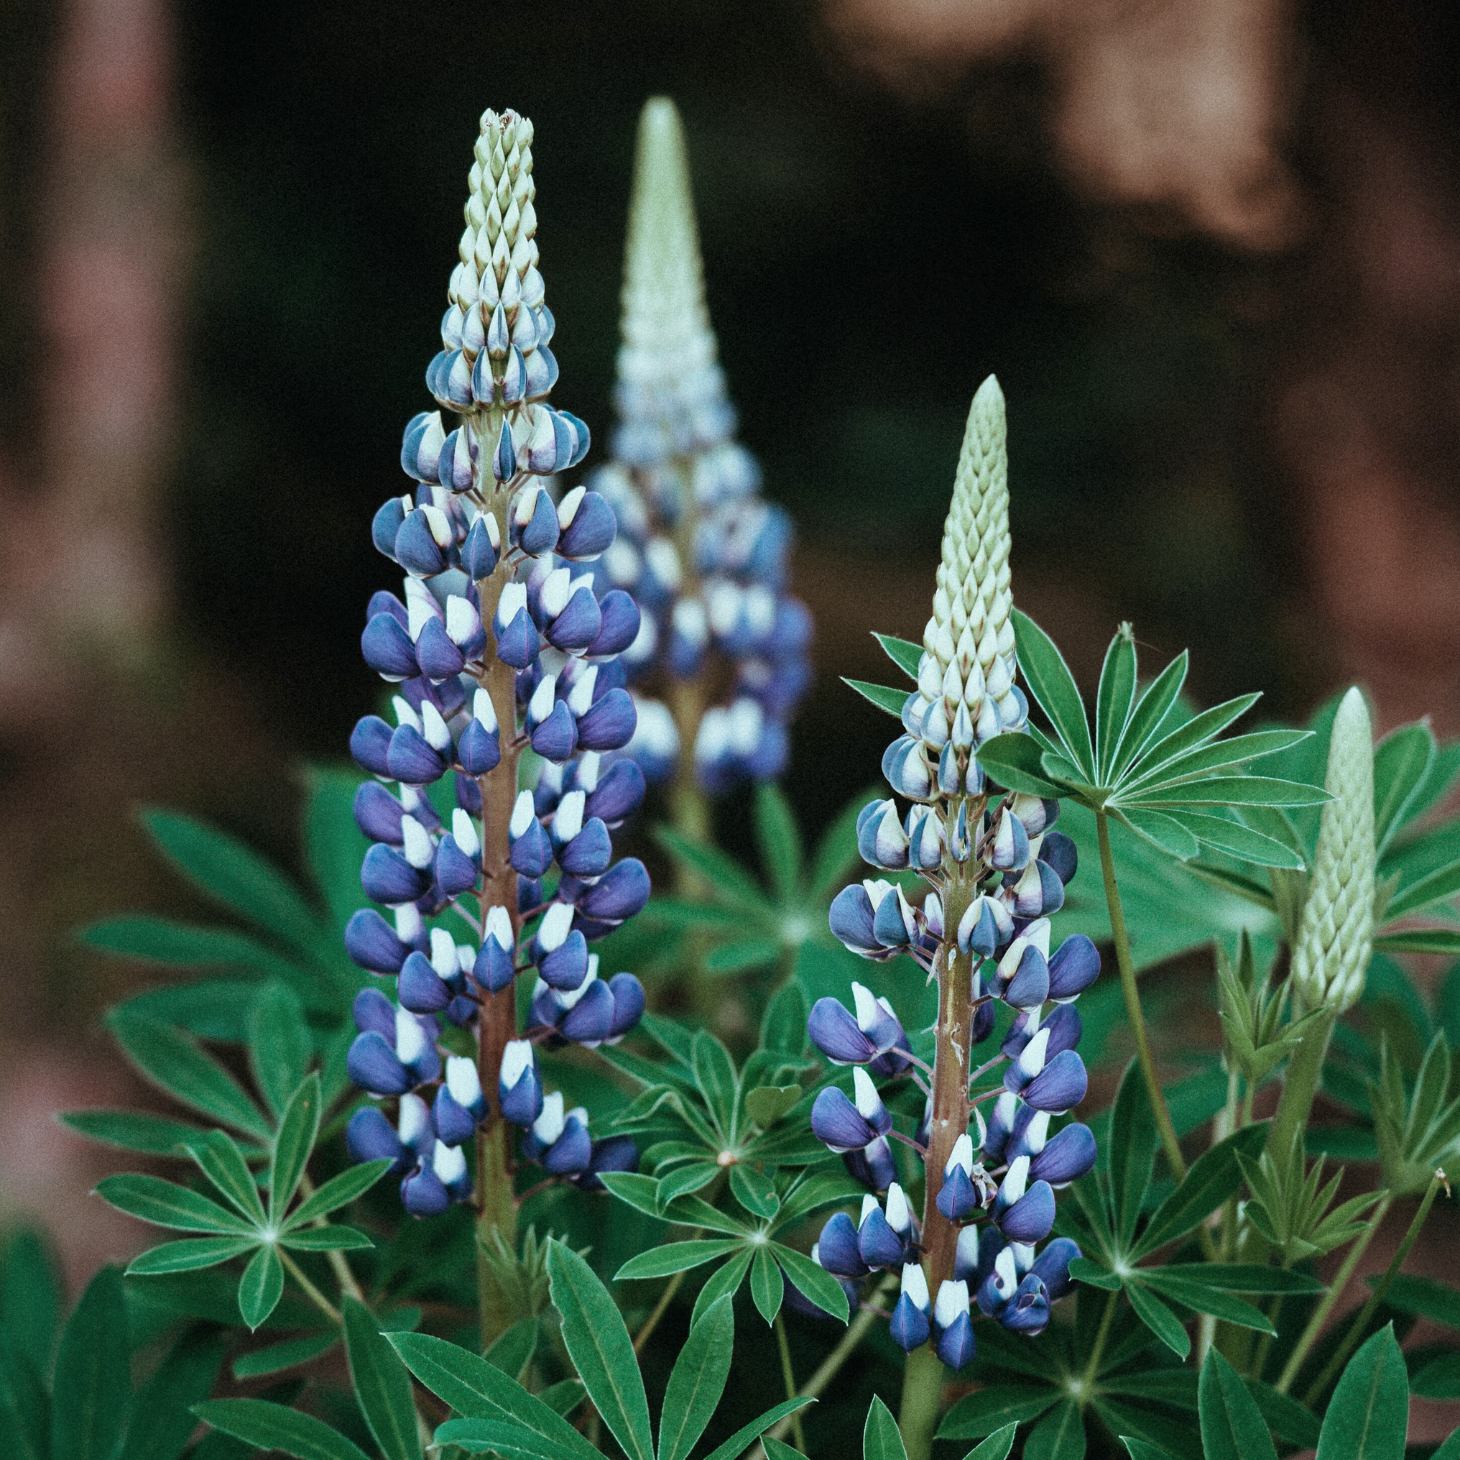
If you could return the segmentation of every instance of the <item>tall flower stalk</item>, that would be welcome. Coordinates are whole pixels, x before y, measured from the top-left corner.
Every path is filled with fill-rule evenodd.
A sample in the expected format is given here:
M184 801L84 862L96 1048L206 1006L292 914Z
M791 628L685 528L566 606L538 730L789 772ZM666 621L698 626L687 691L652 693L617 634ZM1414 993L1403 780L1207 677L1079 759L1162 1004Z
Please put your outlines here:
M812 1107L812 1129L871 1189L857 1223L843 1213L828 1221L815 1253L822 1266L852 1284L877 1267L901 1273L901 1293L891 1317L891 1336L909 1355L900 1423L910 1457L927 1457L937 1419L943 1367L964 1368L976 1351L972 1317L979 1312L1015 1332L1038 1333L1048 1321L1050 1303L1068 1291L1076 1244L1061 1238L1036 1253L1055 1221L1054 1191L1090 1170L1096 1149L1089 1128L1072 1122L1051 1136L1050 1123L1084 1098L1088 1079L1076 1047L1082 1026L1072 1001L1099 975L1099 956L1089 939L1076 934L1051 951L1051 923L1077 866L1074 844L1053 828L1058 802L998 791L974 758L981 743L1025 726L1028 702L1015 683L1004 400L991 376L974 397L959 462L934 599L900 736L883 756L883 771L893 791L913 804L904 816L894 799L872 802L858 818L858 845L865 861L888 871L918 871L931 888L918 907L897 883L873 879L843 890L831 907L831 930L854 952L877 961L909 953L938 983L932 1067L918 1057L887 1003L854 984L855 1014L833 999L819 1000L808 1021L811 1040L833 1062L853 1065L853 1096L829 1086ZM927 1096L924 1120L912 1136L896 1130L873 1076L912 1080ZM888 1136L912 1146L925 1170L925 1194L919 1223L896 1176ZM998 1001L1016 1013L996 1053L975 1067L973 1049L995 1033Z
M349 923L345 941L357 964L395 982L395 1000L375 986L359 995L349 1071L360 1088L397 1104L393 1123L378 1105L364 1105L350 1121L349 1144L356 1159L392 1158L407 1211L425 1217L469 1199L477 1209L482 1342L513 1321L491 1259L516 1243L514 1124L525 1128L521 1154L555 1176L597 1186L597 1172L637 1165L631 1141L590 1139L586 1112L543 1090L534 1045L564 1039L590 1046L619 1039L643 1013L643 991L631 973L601 979L587 943L618 926L648 899L648 875L636 859L613 863L610 832L639 806L646 785L633 761L604 759L630 741L637 719L618 655L640 632L640 611L624 590L596 593L589 564L613 545L617 522L604 498L579 486L555 502L546 479L579 464L590 444L586 425L546 401L559 372L549 345L555 328L537 261L531 123L512 111L483 113L441 344L425 375L440 410L420 413L406 427L400 459L411 488L376 512L372 533L376 547L405 570L404 597L374 594L361 644L367 663L395 685L395 724L367 715L350 739L356 762L379 778L360 787L354 814L372 843L361 870L365 894L394 914L362 909ZM530 968L538 974L527 1038L519 1035L515 978ZM443 1023L475 1031L477 1056L443 1055ZM536 773L527 776L521 756L530 746Z
M672 811L678 829L701 840L709 833L708 795L718 794L745 777L763 781L781 774L788 755L786 720L809 683L810 616L785 590L791 527L783 511L759 497L759 467L734 437L736 422L708 313L685 141L677 110L667 97L648 101L640 120L626 248L612 463L597 469L589 483L613 504L621 536L599 565L600 582L633 590L644 614L641 632L623 655L631 677L646 692L631 752L651 779L670 779Z

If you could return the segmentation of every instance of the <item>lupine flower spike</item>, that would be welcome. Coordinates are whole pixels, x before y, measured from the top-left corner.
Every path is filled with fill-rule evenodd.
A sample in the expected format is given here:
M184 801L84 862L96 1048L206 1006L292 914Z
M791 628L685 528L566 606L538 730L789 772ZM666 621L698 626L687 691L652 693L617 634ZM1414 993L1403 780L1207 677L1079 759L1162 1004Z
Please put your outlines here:
M667 97L648 102L640 121L626 254L612 463L595 470L588 484L613 505L620 535L596 568L600 586L632 590L642 609L642 622L624 657L631 680L651 697L639 701L639 729L628 750L651 780L679 774L681 784L717 793L743 778L765 779L779 775L787 759L786 721L808 684L809 614L786 590L786 559L791 533L785 513L758 497L759 467L734 437L735 422L705 302L701 260L684 139L678 113ZM731 686L726 702L710 704L704 686L710 659L725 661Z
M401 594L375 593L361 644L367 662L395 687L394 723L367 715L350 740L357 763L376 777L359 789L355 819L372 842L361 871L365 895L389 911L361 910L349 921L345 942L354 961L384 982L359 994L349 1074L376 1101L397 1103L393 1124L378 1104L362 1104L347 1129L354 1157L394 1161L407 1211L427 1216L474 1195L466 1150L476 1139L501 1141L501 1170L511 1173L505 1121L524 1130L522 1153L552 1174L595 1186L598 1172L638 1164L631 1141L591 1139L586 1114L543 1088L532 1039L593 1045L619 1040L644 1012L643 991L631 973L602 979L588 945L642 908L650 889L641 862L613 862L610 832L637 808L646 786L632 760L607 761L631 741L637 719L619 654L637 638L641 615L627 591L597 591L592 566L615 542L615 516L603 496L579 487L554 500L549 481L584 458L590 435L580 419L547 403L559 371L550 347L555 328L538 265L530 123L513 112L483 114L438 353L425 372L436 407L406 425L400 460L408 482L374 516L374 544L406 573ZM442 1055L437 1044L446 1023L477 1030L478 1059ZM514 981L535 972L534 1028L518 1039ZM536 789L517 789L518 754L529 744L544 764ZM550 894L544 884L555 863L561 875Z
M894 794L913 804L905 814L895 798L870 803L857 822L860 853L877 869L919 871L930 888L920 904L888 880L870 879L840 892L830 911L831 929L850 950L876 962L906 953L939 984L939 1014L929 1111L913 1140L926 1163L926 1203L920 1228L910 1215L886 1146L895 1125L874 1079L918 1078L906 1035L889 1005L853 983L854 1013L835 999L821 998L809 1016L809 1037L830 1062L853 1066L853 1094L828 1086L813 1104L811 1128L871 1190L855 1228L845 1212L828 1221L816 1249L821 1264L844 1281L858 1282L875 1268L901 1273L901 1293L891 1319L892 1338L908 1353L930 1340L944 1363L962 1369L975 1353L974 1316L986 1315L1014 1332L1039 1333L1052 1303L1070 1289L1069 1264L1080 1250L1065 1238L1037 1250L1054 1227L1054 1192L1092 1169L1096 1153L1092 1132L1079 1122L1050 1127L1085 1097L1087 1076L1076 1047L1082 1026L1073 1001L1099 975L1099 954L1083 934L1053 945L1051 921L1077 868L1074 843L1054 829L1059 803L1003 792L986 780L974 754L985 739L1024 729L1028 704L1017 684L1011 606L1004 402L993 377L983 383L972 404L945 531L932 615L925 630L915 689L902 707L904 734L887 749L882 768ZM977 1069L971 1049L992 1035L999 1001L1015 1015L998 1051Z

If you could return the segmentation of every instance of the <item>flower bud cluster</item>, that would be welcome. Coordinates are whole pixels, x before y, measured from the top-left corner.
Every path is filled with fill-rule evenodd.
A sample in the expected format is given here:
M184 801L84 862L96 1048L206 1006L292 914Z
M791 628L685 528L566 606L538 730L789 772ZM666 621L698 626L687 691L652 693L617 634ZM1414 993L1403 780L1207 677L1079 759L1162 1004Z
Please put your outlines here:
M1085 935L1073 935L1052 949L1050 915L1058 911L1077 866L1076 845L1054 828L1059 802L1000 791L987 782L973 752L988 737L1024 729L1028 703L1014 682L1002 394L991 377L975 396L944 541L934 612L925 634L916 690L904 703L904 733L888 747L882 769L893 791L912 805L904 815L895 799L873 801L858 817L858 850L877 869L919 872L931 888L918 906L899 883L873 878L842 890L830 908L830 928L849 950L876 962L907 953L941 982L956 963L968 969L967 1032L953 1031L959 1063L932 1071L936 1083L952 1077L955 1102L966 1114L940 1171L927 1171L928 1209L958 1231L952 1269L930 1296L918 1230L900 1186L888 1137L904 1141L929 1161L934 1100L905 1032L888 1003L853 982L854 1011L832 998L818 999L807 1022L811 1041L831 1063L853 1066L852 1094L829 1085L812 1104L811 1129L873 1193L886 1191L885 1208L869 1195L857 1224L841 1213L827 1222L814 1255L831 1274L854 1284L876 1268L901 1273L901 1293L891 1319L892 1339L908 1352L931 1340L943 1362L960 1369L974 1357L974 1311L1015 1332L1036 1333L1048 1322L1050 1303L1068 1291L1076 1244L1060 1238L1038 1251L1055 1224L1055 1191L1089 1172L1097 1155L1091 1130L1077 1121L1050 1128L1085 1097L1088 1077L1077 1049L1082 1022L1073 1002L1099 975L1099 953ZM910 1137L896 1130L877 1080L914 1082L929 1096L922 1126ZM972 1069L971 1049L993 1035L1000 1003L1014 1014L996 1055ZM1002 1081L990 1087L985 1078L1002 1066Z
M630 753L654 780L675 770L681 732L692 734L694 771L703 788L718 793L742 778L765 779L779 775L788 757L786 722L809 683L810 616L785 587L791 528L784 511L759 497L760 472L752 457L733 439L735 422L704 298L701 260L682 131L674 104L663 98L649 101L641 120L627 247L616 404L620 422L612 443L613 461L590 475L589 484L609 501L619 521L619 539L600 561L599 584L633 591L644 615L637 636L623 654L632 680L651 688L706 676L715 658L728 668L729 698L706 709L696 725L680 725L665 704L647 699Z
M401 460L411 488L379 509L371 531L377 548L406 571L402 597L382 590L371 599L361 648L369 665L397 687L393 723L372 714L356 724L351 754L373 777L356 794L355 819L371 842L361 869L365 894L392 914L364 908L347 924L346 945L356 964L395 983L395 1003L376 987L357 998L349 1072L362 1090L399 1102L394 1126L377 1106L362 1106L348 1127L351 1152L360 1160L388 1157L403 1174L402 1199L415 1215L432 1214L471 1194L464 1146L491 1114L474 1061L437 1050L444 1023L473 1026L486 999L511 989L519 973L536 969L535 1037L594 1046L620 1039L644 1012L643 990L631 973L601 981L588 945L640 910L650 893L647 872L635 858L614 862L610 832L639 807L645 780L632 760L610 760L635 734L636 712L619 655L640 633L640 611L627 591L598 592L591 566L615 541L617 519L604 497L579 487L555 503L542 478L577 464L588 447L587 426L545 402L558 373L549 345L555 327L538 270L530 121L488 111L482 118L440 352L426 371L429 391L461 420L448 432L440 411L418 414L405 429ZM634 1163L621 1142L590 1142L585 1117L536 1085L535 1109L522 1148L556 1175L577 1177ZM507 847L493 854L484 845L484 796L503 796L491 773L529 746L545 764L535 788L511 789ZM473 935L461 943L444 924L458 917Z

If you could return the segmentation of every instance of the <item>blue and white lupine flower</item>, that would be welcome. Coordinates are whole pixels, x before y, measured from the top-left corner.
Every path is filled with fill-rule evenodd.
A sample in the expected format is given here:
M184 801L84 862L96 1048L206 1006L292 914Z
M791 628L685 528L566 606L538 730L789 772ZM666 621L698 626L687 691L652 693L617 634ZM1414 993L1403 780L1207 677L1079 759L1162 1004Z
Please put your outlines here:
M960 1369L975 1353L972 1305L1013 1331L1036 1333L1048 1321L1049 1303L1069 1289L1068 1266L1079 1249L1062 1238L1037 1252L1054 1227L1056 1190L1092 1169L1096 1145L1088 1128L1073 1121L1051 1133L1051 1123L1083 1100L1088 1079L1077 1049L1082 1024L1073 1002L1099 975L1099 954L1083 934L1054 945L1052 924L1078 863L1073 842L1055 829L1059 802L1001 790L987 780L975 756L984 740L1025 729L1028 703L1018 685L1011 611L1004 407L998 384L990 377L973 399L945 534L932 615L925 629L915 689L904 702L901 734L883 756L883 772L895 796L870 803L857 819L857 841L863 859L880 870L920 872L931 888L920 904L892 881L870 879L842 890L830 908L830 929L849 949L874 962L909 954L957 1001L938 1027L935 1067L914 1060L888 1007L854 984L855 1016L834 999L819 999L807 1025L812 1042L832 1063L853 1065L856 1100L829 1085L812 1105L811 1128L874 1191L890 1158L888 1135L910 1142L927 1163L927 1198L921 1235L910 1241L890 1226L892 1183L885 1215L869 1195L857 1229L843 1213L828 1221L818 1245L829 1271L856 1281L866 1269L906 1267L892 1337L907 1350L931 1339L943 1362ZM926 1113L912 1137L872 1118L886 1109L872 1077L913 1079L928 1095ZM1014 1013L999 1050L979 1068L971 1051L995 1031L997 1002ZM1003 1064L1002 1085L983 1079ZM936 1284L937 1299L928 1317L927 1292ZM901 1049L897 1069L881 1063Z
M399 592L373 595L361 643L365 661L395 687L393 721L367 715L350 737L354 759L376 778L357 793L355 819L372 843L362 865L362 888L374 904L349 920L345 946L361 968L396 981L394 1004L379 988L360 995L348 1071L372 1097L399 1100L398 1128L364 1108L350 1122L350 1149L361 1159L388 1156L404 1174L402 1194L409 1212L425 1216L472 1195L465 1148L500 1118L527 1129L523 1154L587 1186L597 1170L630 1169L638 1160L630 1142L590 1142L586 1115L545 1092L530 1045L516 1038L514 979L529 966L563 1004L549 1023L555 1038L593 1045L622 1037L644 1011L643 991L628 973L600 983L588 945L634 914L648 897L647 872L633 859L614 864L610 831L638 809L646 782L631 760L605 770L602 758L625 749L637 718L620 655L641 633L641 613L628 591L596 583L594 563L615 545L615 510L601 494L578 486L556 501L549 482L584 459L590 434L579 418L547 402L559 372L550 345L556 327L538 267L530 122L512 112L483 114L439 352L427 368L425 384L438 405L406 425L400 459L409 484L375 513L371 539L406 574ZM439 1054L440 1021L479 1029L480 1061ZM516 787L517 756L528 745L548 764L539 787ZM562 875L550 894L543 884L555 865ZM461 919L472 940L457 942Z
M665 699L640 700L640 732L627 747L651 780L672 775L681 750L693 757L692 773L704 789L717 794L743 779L768 779L781 773L788 754L786 722L809 683L810 616L786 587L791 528L785 513L759 496L760 469L734 438L735 422L705 301L699 242L683 136L674 103L661 97L648 102L641 117L627 242L612 461L591 473L587 484L613 506L620 534L596 566L598 584L632 591L644 615L624 656L633 683ZM726 664L731 685L725 704L677 692L687 684L700 683L712 658Z

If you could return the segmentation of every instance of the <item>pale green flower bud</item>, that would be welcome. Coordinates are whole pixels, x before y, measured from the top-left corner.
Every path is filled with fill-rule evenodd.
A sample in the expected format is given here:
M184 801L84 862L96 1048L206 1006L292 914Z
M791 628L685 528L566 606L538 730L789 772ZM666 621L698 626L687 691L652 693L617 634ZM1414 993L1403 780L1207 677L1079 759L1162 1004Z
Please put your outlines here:
M959 723L971 726L977 742L1023 722L1023 707L1012 685L1016 665L1010 580L1005 400L996 378L989 376L978 389L971 406L956 475L953 499L944 530L933 612L924 632L925 657L918 684L927 697L936 677L947 725L957 741Z
M1310 1008L1328 1006L1340 1013L1353 1005L1361 994L1372 949L1375 862L1372 729L1367 708L1358 688L1351 688L1343 698L1333 724L1324 788L1335 798L1323 807L1320 833L1292 962L1294 984Z
M533 308L542 302L542 281L537 272L538 252L534 239L537 223L534 207L535 185L532 176L532 123L509 109L500 114L489 109L482 114L469 181L469 196L464 208L466 227L458 246L462 267L452 277L450 296L464 310L479 301L493 308L500 301L510 314L523 301Z

